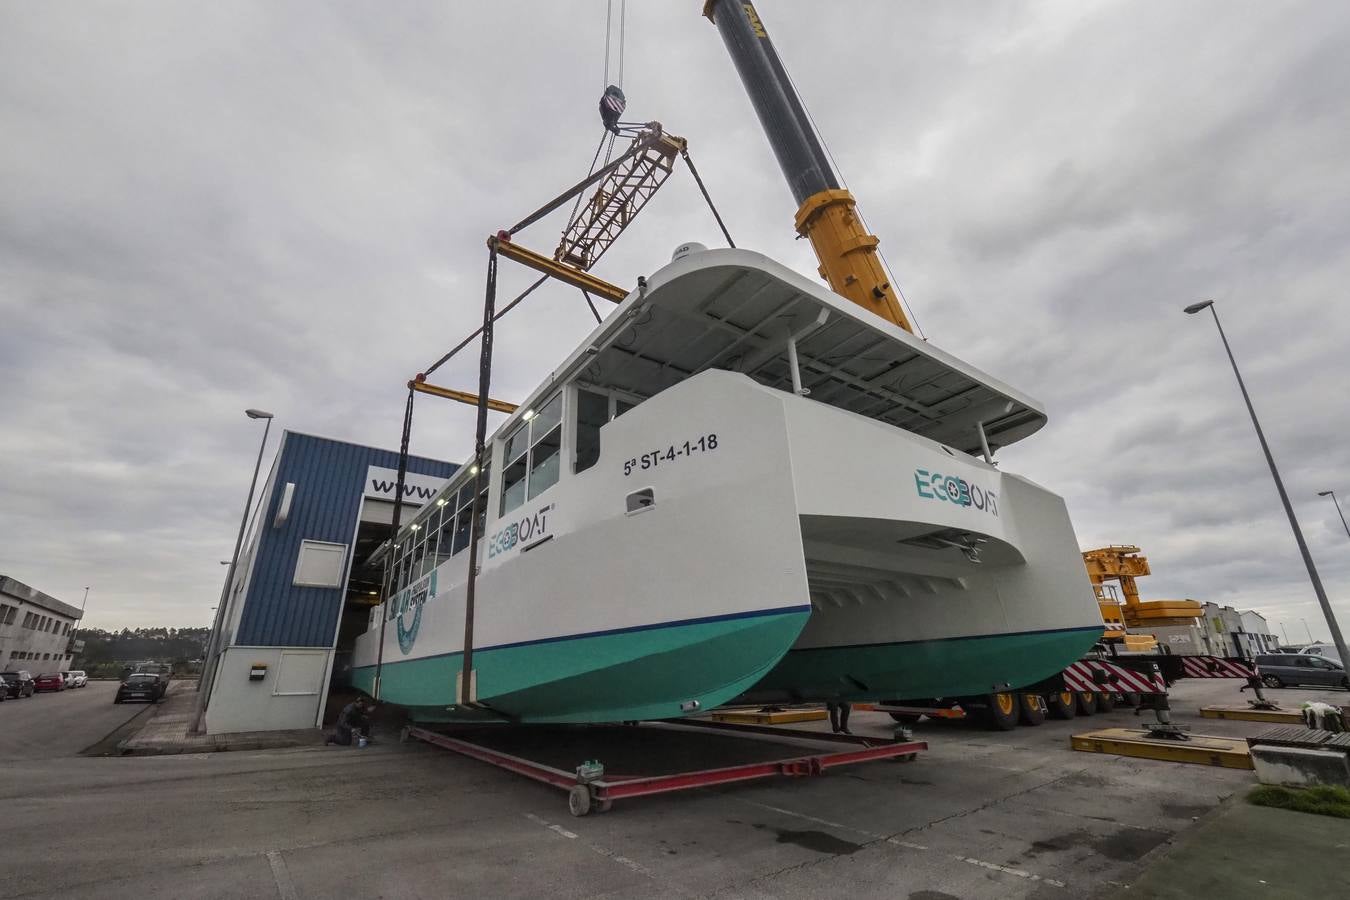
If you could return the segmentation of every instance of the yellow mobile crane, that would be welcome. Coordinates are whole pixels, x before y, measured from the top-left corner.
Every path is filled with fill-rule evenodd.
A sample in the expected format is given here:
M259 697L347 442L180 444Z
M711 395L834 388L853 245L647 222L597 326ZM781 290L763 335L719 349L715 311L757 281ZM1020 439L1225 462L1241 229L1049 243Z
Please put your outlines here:
M1136 579L1150 574L1147 557L1143 556L1139 547L1131 545L1111 545L1083 552L1085 565L1106 625L1103 640L1129 652L1154 652L1157 646L1156 637L1146 632L1148 628L1174 625L1191 626L1202 616L1202 604L1192 600L1165 600L1141 601ZM1119 597L1110 589L1110 581L1119 585Z

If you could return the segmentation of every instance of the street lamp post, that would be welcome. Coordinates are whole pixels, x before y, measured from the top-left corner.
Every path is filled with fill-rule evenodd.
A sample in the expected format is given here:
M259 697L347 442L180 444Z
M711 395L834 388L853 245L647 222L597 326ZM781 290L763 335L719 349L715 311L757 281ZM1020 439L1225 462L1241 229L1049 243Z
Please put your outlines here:
M1348 537L1350 537L1350 524L1348 524L1333 490L1319 492L1317 496L1330 496L1346 531Z
M1184 307L1185 313L1193 315L1206 309L1210 310L1236 378L1266 460L1300 552L1306 567L1317 599L1322 608L1334 643L1341 660L1350 665L1350 656L1330 603L1305 540L1258 419L1212 300L1206 300Z
M251 420L264 419L266 423L246 501L220 600L216 608L216 613L203 660L203 665L197 688L199 694L191 731L198 733L202 730L202 721L214 675L214 658L218 650L225 614L228 608L228 596L232 585L252 503L273 414L269 412L251 408L244 411Z

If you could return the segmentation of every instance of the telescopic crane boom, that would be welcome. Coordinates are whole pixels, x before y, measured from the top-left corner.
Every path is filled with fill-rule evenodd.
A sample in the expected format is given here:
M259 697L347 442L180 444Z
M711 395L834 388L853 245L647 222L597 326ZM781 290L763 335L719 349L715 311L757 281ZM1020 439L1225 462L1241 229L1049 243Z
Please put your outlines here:
M855 198L840 185L803 106L752 3L741 0L706 0L702 13L715 24L726 45L799 208L796 217L796 231L811 242L820 264L819 272L833 291L912 333L913 329L905 316L877 252L878 238L868 233L857 214Z

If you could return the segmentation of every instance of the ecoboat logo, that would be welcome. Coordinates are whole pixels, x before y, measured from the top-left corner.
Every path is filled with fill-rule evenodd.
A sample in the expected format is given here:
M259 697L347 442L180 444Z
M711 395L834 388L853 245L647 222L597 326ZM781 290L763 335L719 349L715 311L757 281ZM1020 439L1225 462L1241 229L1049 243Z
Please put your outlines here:
M406 655L411 652L419 631L424 607L427 600L435 596L437 575L433 572L427 582L415 589L406 590L400 595L396 618L398 640L401 652Z
M916 491L920 497L946 502L965 507L970 507L999 517L997 497L994 491L976 485L956 476L951 476L918 468L915 472Z

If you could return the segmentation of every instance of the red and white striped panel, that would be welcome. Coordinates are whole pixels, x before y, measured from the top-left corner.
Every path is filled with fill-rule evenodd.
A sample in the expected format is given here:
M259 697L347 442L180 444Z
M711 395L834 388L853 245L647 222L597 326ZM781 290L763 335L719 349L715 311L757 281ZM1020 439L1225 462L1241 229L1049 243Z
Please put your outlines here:
M1248 678L1255 674L1253 668L1244 661L1226 659L1210 656L1184 656L1182 660L1183 671L1187 677L1196 678Z
M1144 673L1134 671L1112 663L1096 660L1074 662L1064 670L1063 675L1066 687L1071 691L1090 692L1111 691L1121 693L1166 693L1165 681L1159 672Z

